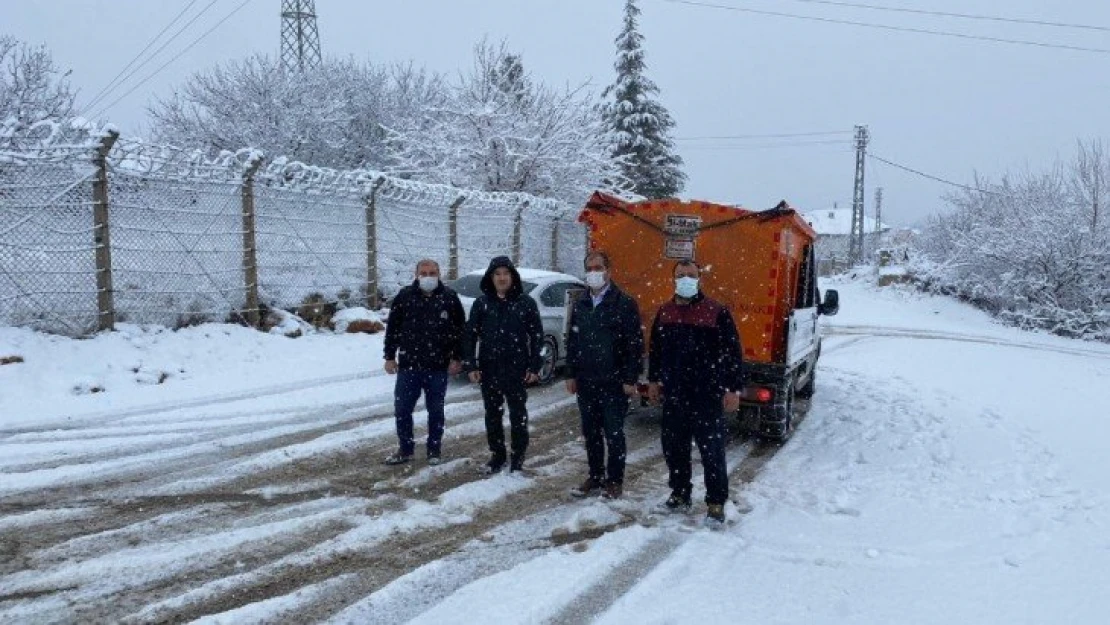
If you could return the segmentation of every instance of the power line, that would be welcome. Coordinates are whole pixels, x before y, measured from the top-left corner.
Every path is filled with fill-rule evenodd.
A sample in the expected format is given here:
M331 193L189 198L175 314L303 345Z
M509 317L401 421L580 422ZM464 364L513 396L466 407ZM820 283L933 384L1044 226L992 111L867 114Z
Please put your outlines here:
M98 92L92 97L86 109L91 107L98 101L116 84L117 80L157 42L165 32L169 30L198 0L190 0L190 2L160 31L149 41L143 49L139 52Z
M841 131L828 131L788 133L749 134L733 135L679 137L674 139L678 141L722 140L762 139L767 138L787 138L798 137L823 136L844 134L846 135L851 134L852 131L843 130Z
M979 188L955 182L930 174L891 161L878 156L872 153L866 153L867 158L878 161L885 164L918 176L948 185L970 191L993 195L1001 196L1005 194Z
M152 61L164 50L188 29L194 23L215 5L218 0L211 0L204 8L180 28L156 50L152 53L141 63L132 69L115 87L120 88L144 67ZM90 110L105 98L113 94L110 89L86 105L86 110Z
M660 0L667 3L707 8L819 22L873 28L891 31L933 35L973 40L1048 48L1104 54L1110 54L1110 49L1050 43L1029 40L1013 39L918 28L893 26L848 20L803 15L716 4L691 0Z
M846 139L834 140L806 141L757 144L711 145L689 145L678 148L683 151L696 150L735 150L739 151L761 149L785 147L794 147L828 145L840 145L846 147L850 147L851 143Z
M223 18L193 41L176 55L147 76L125 93L107 105L103 106L98 113L98 116L106 111L129 95L186 53L252 1L253 0L243 0L239 5Z
M892 7L833 0L789 0L794 2L825 5L882 11L906 13L924 15L999 22L1076 29L1103 31L1110 31L1110 27L1104 26L1038 20L974 14L969 14L898 7Z

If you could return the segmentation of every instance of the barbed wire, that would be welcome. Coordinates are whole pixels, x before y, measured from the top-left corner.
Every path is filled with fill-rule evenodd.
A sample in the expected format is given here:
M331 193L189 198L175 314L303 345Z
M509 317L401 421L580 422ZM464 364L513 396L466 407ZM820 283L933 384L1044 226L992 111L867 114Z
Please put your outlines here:
M213 152L116 137L105 157L111 237L113 292L118 321L174 326L193 320L222 320L244 307L246 296L243 203L247 175L254 183L256 268L260 303L292 310L312 295L337 305L370 284L369 267L376 267L376 284L387 295L410 281L411 264L423 256L448 261L450 206L460 199L455 244L460 273L485 266L488 258L509 253L519 225L521 264L558 270L564 261L576 267L586 240L576 234L582 227L565 219L575 209L567 202L520 193L480 191L409 180L375 170L339 170L265 156L255 149ZM9 124L5 132L20 139L0 144L0 277L0 323L27 325L46 330L81 335L95 329L99 315L94 210L98 152L113 129L76 121L69 124L44 124L30 134ZM366 221L369 196L377 192L377 255L370 256Z

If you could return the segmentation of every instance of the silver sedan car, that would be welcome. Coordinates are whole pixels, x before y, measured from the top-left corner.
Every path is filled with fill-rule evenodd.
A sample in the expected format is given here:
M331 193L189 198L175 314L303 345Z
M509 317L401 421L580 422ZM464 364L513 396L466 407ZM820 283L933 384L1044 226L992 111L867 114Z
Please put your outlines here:
M540 373L540 384L546 384L554 379L555 371L565 363L566 349L565 338L568 310L568 291L583 290L587 288L580 279L568 274L542 270L518 267L524 292L537 302L544 330L544 344L542 349L543 363ZM444 282L457 292L469 319L470 310L474 301L482 295L480 283L485 271L480 270L461 276L458 280Z

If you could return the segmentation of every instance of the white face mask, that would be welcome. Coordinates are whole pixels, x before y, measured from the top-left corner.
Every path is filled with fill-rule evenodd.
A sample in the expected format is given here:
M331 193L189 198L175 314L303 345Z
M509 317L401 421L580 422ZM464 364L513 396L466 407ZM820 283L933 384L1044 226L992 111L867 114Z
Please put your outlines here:
M435 276L422 276L418 278L419 288L425 292L430 292L436 289L439 284L439 278Z
M601 289L606 283L605 271L592 271L585 274L585 281L588 286L593 289Z
M676 294L680 297L687 299L690 299L697 295L698 291L699 280L697 278L689 277L676 278Z

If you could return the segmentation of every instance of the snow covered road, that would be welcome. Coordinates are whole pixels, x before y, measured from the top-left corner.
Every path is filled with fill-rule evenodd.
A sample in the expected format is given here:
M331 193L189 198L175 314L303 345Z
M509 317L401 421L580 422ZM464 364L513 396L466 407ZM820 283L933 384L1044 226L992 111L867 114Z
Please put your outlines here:
M385 467L378 461L395 446L388 378L365 373L379 368L366 338L314 337L268 345L252 336L254 361L269 364L239 392L214 383L231 351L199 342L197 351L218 354L210 361L177 360L203 380L166 389L190 405L172 411L145 385L133 397L117 393L115 414L100 397L60 397L66 412L48 409L0 423L0 622L58 622L602 623L765 622L788 623L1102 623L1110 607L1101 584L1110 570L1110 463L1102 455L1110 428L1110 347L1015 331L953 301L843 282L841 315L828 321L817 391L791 441L781 447L735 437L729 447L732 523L721 532L700 527L701 506L692 516L661 514L657 504L668 494L655 410L640 410L628 418L629 458L625 498L616 502L572 500L566 490L583 478L585 463L573 400L557 385L531 393L532 449L526 474L480 479L474 470L486 457L480 398L470 385L451 386L444 465ZM294 375L277 363L302 360L325 363L340 338L348 363ZM0 369L0 389L17 393L15 376ZM81 377L114 380L94 370ZM158 357L157 341L143 340Z

